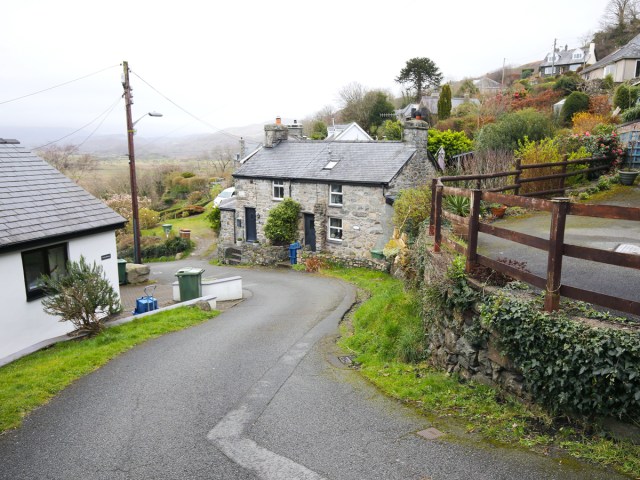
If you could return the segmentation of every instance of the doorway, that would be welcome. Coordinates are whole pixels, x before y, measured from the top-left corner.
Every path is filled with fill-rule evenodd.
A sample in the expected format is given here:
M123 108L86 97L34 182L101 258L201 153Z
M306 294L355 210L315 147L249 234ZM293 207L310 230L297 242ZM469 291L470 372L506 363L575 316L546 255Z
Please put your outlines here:
M305 241L304 239L305 246L308 246L312 252L316 252L316 236L314 220L314 215L306 213L304 215L304 231Z
M253 242L257 241L256 211L256 208L245 207L246 237L246 242Z

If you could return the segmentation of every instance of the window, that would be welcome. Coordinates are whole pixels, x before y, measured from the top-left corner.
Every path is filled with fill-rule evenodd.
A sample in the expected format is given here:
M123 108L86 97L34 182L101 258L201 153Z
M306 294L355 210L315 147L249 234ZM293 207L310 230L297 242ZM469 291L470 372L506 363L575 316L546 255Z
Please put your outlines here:
M555 74L554 73L557 67L545 67L544 73L547 75Z
M338 218L330 217L329 220L329 239L333 240L342 241L342 234L343 230L342 225L342 219Z
M282 180L274 180L273 183L273 199L284 199L284 181Z
M640 75L640 61L636 61L635 76L635 77L639 77Z
M583 53L581 51L577 51L573 53L572 58L573 59L582 59L583 57Z
M329 201L330 205L335 206L343 206L343 198L342 185L332 184L330 186L330 197Z
M604 76L611 75L615 77L616 67L615 69L615 64L610 64L612 65L607 65L604 69Z
M40 282L40 277L43 273L54 278L60 278L66 274L66 264L68 259L67 252L67 244L60 244L29 251L22 252L22 259L27 299L30 300L41 298L44 294Z

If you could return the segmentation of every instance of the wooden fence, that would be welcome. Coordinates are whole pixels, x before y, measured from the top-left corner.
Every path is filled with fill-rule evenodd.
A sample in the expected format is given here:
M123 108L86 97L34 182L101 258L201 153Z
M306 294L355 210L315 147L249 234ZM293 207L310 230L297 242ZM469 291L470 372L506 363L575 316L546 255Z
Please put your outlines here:
M520 280L546 291L544 307L546 311L556 310L559 305L560 296L588 302L608 308L640 316L640 302L629 300L565 285L561 281L563 256L570 257L640 270L640 255L621 253L563 243L567 215L571 215L623 220L640 221L640 208L633 208L603 205L574 204L564 197L551 200L503 194L494 192L445 186L436 179L430 233L435 236L435 251L439 251L441 244L445 243L458 252L466 256L466 268L469 273L477 263ZM551 213L551 221L549 239L542 238L510 230L480 222L480 201L500 203L509 206L517 206ZM478 236L480 232L548 252L547 271L545 278L478 254ZM454 195L470 198L470 217L460 217L442 209L444 195ZM468 236L467 247L448 239L442 232L442 218L465 226Z

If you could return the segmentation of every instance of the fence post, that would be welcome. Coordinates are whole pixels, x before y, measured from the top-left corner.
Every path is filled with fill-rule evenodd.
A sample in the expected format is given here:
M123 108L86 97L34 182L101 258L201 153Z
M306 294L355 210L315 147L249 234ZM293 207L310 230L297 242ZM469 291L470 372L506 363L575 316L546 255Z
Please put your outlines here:
M431 207L430 216L429 231L429 235L432 236L435 234L435 211L436 191L436 187L438 182L438 178L433 178L431 186Z
M517 158L515 162L515 169L516 173L514 183L517 186L514 190L514 195L519 195L520 187L520 177L522 172L521 167L521 159Z
M553 198L552 203L550 237L548 256L547 279L544 307L545 311L549 312L559 309L560 295L562 263L566 217L568 208L570 204L568 198Z
M562 195L565 195L565 188L566 176L565 178L564 176L560 178L560 187L562 190ZM561 167L561 172L563 175L566 174L567 170L567 164L563 164Z
M471 272L477 261L477 251L479 227L480 205L482 197L482 191L478 189L474 189L471 193L470 210L467 253L465 270L467 274Z
M434 210L435 208L434 219L434 252L440 252L440 248L442 239L441 229L442 223L442 198L444 185L438 184L436 187L435 203Z

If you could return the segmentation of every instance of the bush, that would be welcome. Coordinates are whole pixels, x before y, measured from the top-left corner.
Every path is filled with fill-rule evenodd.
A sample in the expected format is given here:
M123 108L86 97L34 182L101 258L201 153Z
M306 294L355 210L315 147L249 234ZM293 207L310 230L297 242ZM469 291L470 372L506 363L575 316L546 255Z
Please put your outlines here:
M82 255L78 262L70 261L66 265L67 274L56 279L45 275L41 277L43 288L47 296L42 299L43 310L48 314L61 317L61 322L70 321L76 328L76 333L82 333L97 334L103 327L102 319L98 314L103 313L110 315L120 311L121 307L118 295L105 275L102 266L94 262L90 266Z
M530 141L536 141L544 138L553 136L554 128L551 117L533 109L525 109L518 111L506 114L496 123L487 125L480 130L475 140L476 150L483 151L503 151L508 150L512 151L518 149L518 143L522 141L527 137Z
M157 226L159 221L159 213L155 211L148 208L140 208L138 213L140 225L140 229L149 229L153 228Z
M625 122L629 122L634 121L640 119L640 105L638 105L628 109L622 113L621 117L624 123Z
M575 91L571 93L566 99L560 113L560 119L563 124L570 125L573 117L576 113L589 110L589 96L584 93Z
M629 109L635 105L639 95L640 89L637 87L633 87L626 84L621 84L616 90L614 95L613 102L614 107L617 107L623 110Z
M573 126L572 128L572 132L581 134L585 132L590 132L594 130L596 126L607 122L607 118L605 116L584 111L585 112L579 112L575 114L572 119Z
M157 237L149 237L143 236L141 239L142 244L140 252L142 257L147 259L152 258L173 257L178 253L187 252L191 247L191 241L180 237L170 237L166 240L162 241ZM118 256L122 258L133 259L133 247L132 242L127 241L122 244L127 246L118 251Z
M298 236L298 216L301 208L299 204L290 198L286 198L278 205L270 211L264 230L266 238L276 245L290 244L296 240Z
M588 416L599 415L622 417L629 416L637 418L640 413L640 335L637 331L608 328L594 328L567 318L561 314L548 314L540 311L536 305L524 301L499 296L490 298L481 308L481 317L483 328L499 333L501 349L522 372L529 390L536 400L542 401L556 411L572 412Z
M221 213L219 207L214 207L211 211L207 216L207 220L214 231L219 235L221 228Z
M444 148L447 159L458 154L472 150L472 141L468 138L464 132L460 132L448 130L444 131L430 129L428 132L428 143L427 147L429 152L435 157L441 145Z
M425 185L420 187L401 190L393 205L394 209L393 220L395 226L401 231L405 232L412 238L418 236L420 225L430 218L431 204L431 185Z
M555 163L561 161L561 156L557 145L553 139L544 139L539 142L529 141L526 137L516 152L516 156L521 159L521 165L532 165L544 163ZM520 190L520 194L531 193L560 188L561 179L550 179L545 181L528 182L523 184ZM546 167L544 168L523 170L521 178L525 179L529 178L561 173L559 169L552 167Z
M577 75L573 74L573 75L568 74L562 76L555 82L554 86L554 90L562 92L564 95L568 95L573 92L576 91L583 82Z

